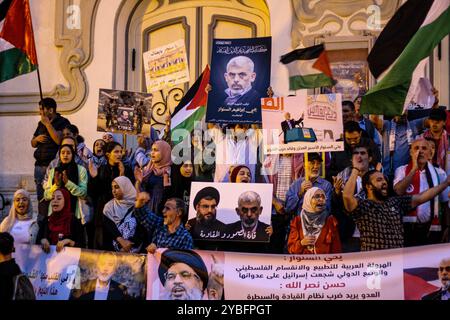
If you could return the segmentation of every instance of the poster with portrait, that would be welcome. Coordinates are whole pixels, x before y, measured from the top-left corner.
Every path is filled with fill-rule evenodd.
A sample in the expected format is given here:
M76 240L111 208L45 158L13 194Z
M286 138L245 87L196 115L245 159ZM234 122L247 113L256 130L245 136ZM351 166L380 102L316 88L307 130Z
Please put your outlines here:
M76 286L78 278L78 264L81 252L80 248L65 248L62 252L56 253L55 246L50 246L50 253L45 253L40 246L35 245L15 244L15 251L13 255L22 272L29 278L34 288L36 300L68 300L72 289Z
M331 62L330 67L333 74L333 77L337 82L334 87L330 88L324 87L321 92L325 94L332 93L342 93L342 100L347 100L354 101L357 97L365 94L369 88L369 71L367 61L340 61L336 62Z
M172 87L190 80L189 75L188 63L184 39L181 39L176 41L143 53L143 57L147 92L152 92Z
M82 249L79 262L79 279L70 293L70 300L141 300L145 298L145 256L136 254L88 250Z
M420 246L405 249L404 266L403 274L404 286L404 300L441 300L445 290L450 291L450 244L439 244L431 246ZM447 295L450 295L448 291Z
M210 78L211 90L208 96L206 122L229 124L237 123L244 124L250 124L261 123L261 98L266 97L270 82L271 48L271 37L265 37L261 38L237 39L214 39L213 43L211 63L211 74Z
M188 221L187 223L191 226L190 231L194 239L202 240L223 241L258 242L269 242L270 238L270 232L273 184L243 183L224 183L192 182L191 189Z
M216 251L202 251L167 249L159 249L153 254L149 254L147 258L147 300L219 300L223 299L224 291L224 252Z
M141 134L148 135L150 134L152 107L152 101L153 95L148 93L133 92L108 89L99 89L99 97L97 123L97 131L102 132L109 132L133 135Z
M56 252L55 246L50 246L50 253L45 253L40 246L16 245L16 250L14 257L24 274L28 276L35 290L36 300L129 300L144 299L146 286L145 268L146 256L137 254L99 251L66 247L60 253Z
M333 94L307 95L305 90L299 90L296 96L269 98L262 98L263 140L265 154L281 154L315 152L332 152L344 150L344 146L343 141L338 141L343 135L343 127L341 101L341 94Z

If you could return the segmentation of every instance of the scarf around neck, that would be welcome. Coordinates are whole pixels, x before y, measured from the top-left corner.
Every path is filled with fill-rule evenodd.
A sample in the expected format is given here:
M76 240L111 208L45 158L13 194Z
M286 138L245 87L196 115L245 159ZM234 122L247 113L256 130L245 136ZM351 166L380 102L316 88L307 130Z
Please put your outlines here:
M121 222L128 212L134 205L136 198L136 190L131 182L127 177L123 176L119 176L113 180L118 184L123 193L123 197L120 201L114 198L108 202L106 204L103 210L104 215L114 222L117 226Z

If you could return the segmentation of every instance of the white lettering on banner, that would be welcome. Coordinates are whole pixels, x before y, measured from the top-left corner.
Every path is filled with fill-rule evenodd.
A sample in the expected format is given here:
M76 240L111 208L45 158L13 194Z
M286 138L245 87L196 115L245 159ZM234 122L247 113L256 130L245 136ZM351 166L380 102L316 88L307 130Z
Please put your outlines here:
M326 299L330 300L343 299L357 300L376 299L403 299L403 270L401 250L397 250L394 254L387 254L380 251L362 254L358 253L353 253L334 255L315 255L307 256L303 255L281 256L270 255L260 256L252 263L241 255L226 252L225 265L227 299L238 299L257 300L264 299L287 300L319 300ZM400 279L399 283L393 282L386 279Z
M27 275L34 287L37 300L68 300L73 283L71 282L78 279L74 275L75 269L78 265L81 249L77 248L65 248L61 253L56 253L55 247L51 245L51 250L49 254L44 253L40 246L16 245L16 250L14 256L23 273Z

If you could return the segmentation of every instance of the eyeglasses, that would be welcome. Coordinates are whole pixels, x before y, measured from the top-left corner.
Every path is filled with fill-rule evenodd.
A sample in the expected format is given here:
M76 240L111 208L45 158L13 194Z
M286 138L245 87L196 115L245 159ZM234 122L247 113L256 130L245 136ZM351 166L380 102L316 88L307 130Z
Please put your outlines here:
M184 280L190 280L191 278L195 278L196 280L200 280L200 278L197 274L191 273L187 271L183 271L179 273L170 272L166 272L165 275L166 282L167 281L173 281L176 279L177 275L181 275L179 276Z
M442 272L445 270L446 272L450 272L450 266L445 266L447 267L439 267L439 271Z
M250 210L252 214L256 214L257 213L259 208L257 207L248 208L246 207L242 207L241 209L242 213L247 214L249 211Z

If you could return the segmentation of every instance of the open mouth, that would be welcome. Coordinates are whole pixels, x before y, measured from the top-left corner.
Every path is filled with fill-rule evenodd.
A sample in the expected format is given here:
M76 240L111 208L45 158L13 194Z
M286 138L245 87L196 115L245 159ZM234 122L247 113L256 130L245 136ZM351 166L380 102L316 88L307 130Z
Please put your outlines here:
M174 298L179 298L184 296L186 292L186 291L183 287L179 286L172 288L172 294Z

